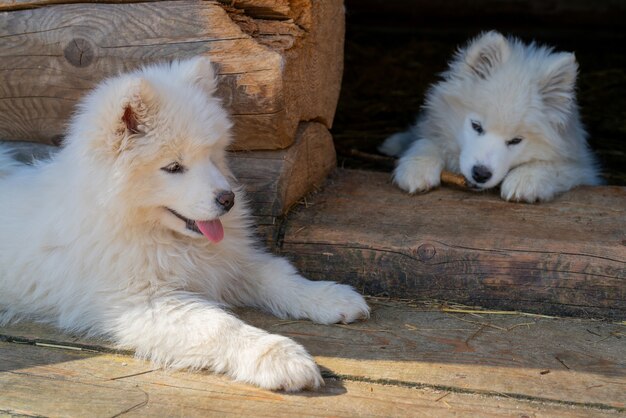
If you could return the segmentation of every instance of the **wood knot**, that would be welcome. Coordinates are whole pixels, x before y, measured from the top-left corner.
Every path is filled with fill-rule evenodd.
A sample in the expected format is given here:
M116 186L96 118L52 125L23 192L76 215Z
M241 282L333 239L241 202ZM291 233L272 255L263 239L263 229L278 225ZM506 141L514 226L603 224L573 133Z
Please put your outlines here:
M430 244L421 244L423 245L419 246L416 252L420 260L425 262L431 259L435 256L436 252L436 250L434 246Z
M94 49L88 41L82 38L75 38L68 43L64 50L64 56L70 64L76 67L83 68L89 66L92 62L94 58Z

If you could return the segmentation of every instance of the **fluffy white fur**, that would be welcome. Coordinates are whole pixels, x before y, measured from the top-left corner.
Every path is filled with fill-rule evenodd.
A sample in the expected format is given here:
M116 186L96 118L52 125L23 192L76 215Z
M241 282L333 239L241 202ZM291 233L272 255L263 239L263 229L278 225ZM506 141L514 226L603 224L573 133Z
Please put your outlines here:
M267 389L297 390L318 387L324 382L314 361L302 346L287 338L249 326L222 308L226 305L247 305L264 309L280 317L307 318L319 323L350 322L370 314L365 300L349 286L323 281L313 282L301 277L286 260L272 256L255 246L242 193L238 189L234 206L228 211L216 202L216 194L233 188L234 181L226 165L225 148L231 140L231 122L218 100L212 96L216 84L210 62L203 58L151 67L104 81L82 103L70 125L65 147L51 159L31 166L16 166L5 153L0 155L0 323L28 316L55 324L62 329L106 336L159 364L177 368L206 368ZM205 220L223 228L224 238L219 242L219 233L205 236L187 227L186 223L166 208L192 220ZM166 172L177 162L181 171Z
M581 184L595 185L600 183L596 162L587 145L585 131L581 123L575 95L575 84L578 68L574 55L534 44L526 45L514 38L507 39L497 32L488 32L469 42L466 47L458 51L441 81L432 86L427 94L424 108L416 124L409 131L393 135L381 145L380 151L389 155L400 156L393 178L399 187L411 193L426 191L440 184L440 172L444 169L463 174L475 189L488 189L500 184L502 199L531 202L549 200L559 193Z

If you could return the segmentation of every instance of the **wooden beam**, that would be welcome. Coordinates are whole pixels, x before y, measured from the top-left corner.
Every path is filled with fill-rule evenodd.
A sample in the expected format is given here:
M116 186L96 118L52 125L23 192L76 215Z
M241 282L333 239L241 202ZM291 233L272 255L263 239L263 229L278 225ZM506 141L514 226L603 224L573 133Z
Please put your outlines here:
M300 121L314 120L331 127L342 75L344 26L343 1L337 0L320 2L309 0L298 2L271 1L244 2L227 2L183 0L179 1L135 2L60 4L56 1L15 1L0 3L0 10L30 7L36 8L0 12L0 74L0 138L11 140L35 140L47 143L60 143L64 127L78 99L102 79L147 63L208 54L216 64L220 77L219 95L234 118L236 141L232 149L243 150L285 148L292 144Z
M316 122L302 122L297 130L295 143L285 150L242 152L234 152L230 154L230 165L238 180L243 183L251 202L254 215L273 224L275 218L283 215L306 194L323 184L328 174L336 167L336 157L332 137L324 125Z
M430 298L491 307L553 314L626 318L626 187L588 187L576 189L549 203L529 205L502 201L496 194L472 192L443 188L425 194L410 196L393 186L389 174L344 170L330 180L323 192L308 198L308 207L292 211L281 229L284 234L277 243L277 251L289 257L305 275L317 279L337 279L355 286L368 294L407 298Z
M258 18L271 19L284 19L295 18L305 3L297 3L293 4L288 0L216 0L231 7L245 10L247 14ZM156 0L0 0L0 11L10 11L37 8L61 4L88 3L133 3L150 2Z
M264 391L207 373L171 372L154 371L149 363L133 359L125 352L116 354L111 343L64 334L51 327L30 323L0 327L0 340L16 343L0 343L0 387L0 408L21 408L31 414L49 415L52 408L68 408L65 415L76 415L80 408L93 408L80 415L92 415L99 410L114 411L139 403L136 397L144 391L150 395L148 405L141 412L165 415L162 395L176 407L185 406L185 416L202 415L208 403L221 412L241 415L242 411L237 404L244 396L251 415L256 407L269 414L278 410L287 415L311 414L319 408L328 408L323 415L342 416L370 415L399 416L423 415L433 407L434 414L472 412L471 416L552 414L568 412L574 416L597 416L602 413L622 414L626 407L625 378L624 374L626 349L621 341L622 325L594 320L541 318L525 315L504 315L496 312L454 313L439 305L369 299L373 314L368 321L347 325L321 326L305 321L281 320L251 309L235 310L243 320L261 328L293 338L304 345L322 368L327 386L320 392L291 395ZM90 398L91 402L79 402L80 394ZM307 413L299 409L301 405L310 408Z
M227 378L203 373L149 371L138 359L110 355L92 356L82 353L62 352L57 361L50 363L49 356L56 350L0 343L0 413L4 416L95 416L108 417L125 415L143 417L183 416L192 418L253 416L271 418L275 417L316 416L348 417L363 416L373 417L466 416L526 416L593 417L613 417L620 413L614 409L591 408L502 397L486 398L482 395L451 392L428 388L413 388L374 382L343 381L329 377L320 391L291 394L265 391L247 385L231 382ZM13 365L5 356L7 350L15 350L14 355L28 362L21 368L6 370ZM115 378L107 379L100 376L103 368L116 374Z

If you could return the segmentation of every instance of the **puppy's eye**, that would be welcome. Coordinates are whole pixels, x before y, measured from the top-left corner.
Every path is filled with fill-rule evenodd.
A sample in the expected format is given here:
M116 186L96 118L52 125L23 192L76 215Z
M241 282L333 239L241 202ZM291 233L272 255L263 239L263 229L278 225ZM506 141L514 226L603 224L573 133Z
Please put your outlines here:
M180 164L181 163L175 162L173 162L168 165L160 169L167 172L173 174L182 173L185 171L185 167Z
M507 141L506 140L506 145L509 146L517 145L518 144L522 142L523 138L524 137L516 137Z
M479 121L472 120L471 123L472 128L474 131L480 135L484 134L484 130L482 126Z

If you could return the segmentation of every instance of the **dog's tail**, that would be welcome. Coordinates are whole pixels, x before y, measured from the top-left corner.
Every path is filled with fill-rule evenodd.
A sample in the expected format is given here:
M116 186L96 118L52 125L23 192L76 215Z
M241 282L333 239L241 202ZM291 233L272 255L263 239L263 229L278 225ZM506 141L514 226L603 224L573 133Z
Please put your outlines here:
M387 138L378 148L379 152L391 156L399 157L404 153L415 140L416 138L412 130L408 130L408 131L397 133Z

